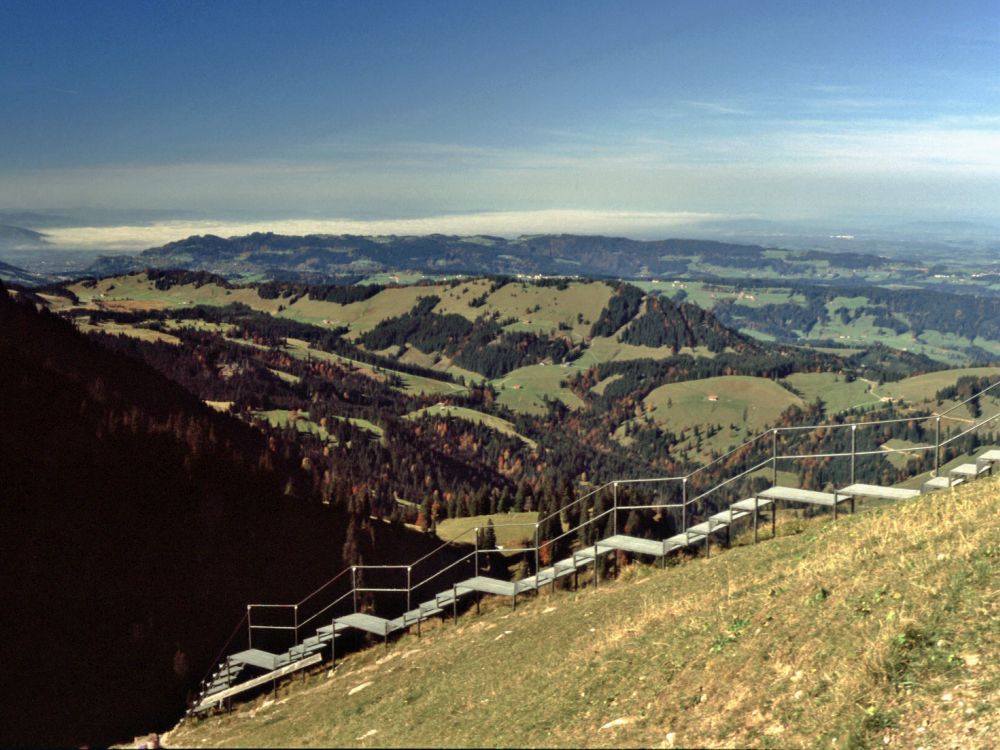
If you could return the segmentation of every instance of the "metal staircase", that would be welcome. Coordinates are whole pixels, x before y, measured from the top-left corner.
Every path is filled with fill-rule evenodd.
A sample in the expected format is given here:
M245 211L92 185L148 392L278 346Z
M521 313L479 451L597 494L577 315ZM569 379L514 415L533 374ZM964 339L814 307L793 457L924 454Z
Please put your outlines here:
M986 449L971 463L963 463L941 473L941 449L1000 418L1000 411L942 440L941 420L960 407L1000 386L999 382L942 413L918 419L932 422L936 442L893 450L856 451L856 431L877 428L901 420L775 428L752 439L731 452L685 476L611 481L594 489L545 518L527 526L534 529L534 544L504 551L534 555L534 574L514 582L482 575L480 556L498 551L479 549L479 528L470 529L413 563L402 565L356 566L347 568L297 604L253 604L222 652L228 652L246 625L246 647L226 655L205 681L187 716L205 713L243 692L322 662L326 653L336 661L338 639L348 630L371 634L387 643L391 634L414 628L419 636L421 622L446 613L457 619L459 601L474 594L477 612L481 595L509 597L515 609L519 597L554 584L593 565L593 586L599 586L598 560L619 551L664 562L673 551L703 546L707 556L712 536L724 533L728 545L735 522L749 520L756 543L762 512L769 518L773 537L779 504L830 509L835 519L845 503L853 514L857 497L894 501L949 488L992 473L993 465L1000 461L1000 449ZM855 482L858 457L934 451L934 474L917 490ZM778 463L822 458L850 460L850 483L831 492L779 485ZM778 441L782 432L851 429L851 452L808 454L779 454ZM662 539L641 538L618 532L620 511L678 512L681 531ZM770 437L771 457L713 484L700 494L689 496L696 479L714 467ZM598 524L611 525L611 533L544 567L539 567L540 551L562 539L601 528ZM358 611L358 596L388 593L407 602L398 616L389 619ZM550 540L539 540L539 528L578 505L586 520ZM636 485L661 489L658 502L640 504L620 500L619 489ZM253 643L277 635L292 642L285 650L271 651ZM587 514L600 492L611 496L611 507L598 515ZM733 502L721 498L748 485L761 483L768 484ZM429 598L412 605L418 591L437 589ZM452 556L437 560L445 550Z

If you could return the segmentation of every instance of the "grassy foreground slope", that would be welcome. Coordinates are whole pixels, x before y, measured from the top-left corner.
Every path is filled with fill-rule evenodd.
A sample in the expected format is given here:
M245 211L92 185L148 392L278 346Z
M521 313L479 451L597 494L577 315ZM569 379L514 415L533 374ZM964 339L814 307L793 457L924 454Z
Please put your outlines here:
M986 480L968 487L866 512L836 522L782 518L777 539L661 570L642 567L627 568L618 582L528 601L514 613L501 602L423 633L351 656L331 672L323 670L217 718L182 726L165 739L181 745L479 746L543 746L988 747L1000 728L1000 525L996 524L998 481Z

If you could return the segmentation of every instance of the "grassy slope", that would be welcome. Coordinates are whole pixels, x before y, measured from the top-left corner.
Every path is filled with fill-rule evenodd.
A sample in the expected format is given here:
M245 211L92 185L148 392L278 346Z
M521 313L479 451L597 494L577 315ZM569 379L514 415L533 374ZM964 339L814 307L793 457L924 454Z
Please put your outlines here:
M452 417L483 424L497 431L518 438L534 449L538 446L536 442L518 433L514 425L507 420L469 408L437 404L409 413L406 418L417 419L425 414L435 417Z
M498 545L509 549L520 547L524 540L530 540L529 544L533 544L535 524L538 520L538 512L511 512L446 519L437 524L437 534L442 539L454 539L460 537L463 543L473 544L475 536L469 531L478 527L485 528L489 520L493 522Z
M863 513L837 522L788 520L780 525L779 539L659 571L641 567L628 570L616 584L530 600L513 613L501 602L484 608L484 615L425 629L424 639L406 635L385 651L378 647L349 657L332 673L321 671L280 689L277 702L264 696L232 713L178 729L168 740L183 745L526 746L975 747L990 746L999 728L1000 646L998 574L1000 527L994 522L999 482L988 480L969 487Z
M919 403L925 400L933 399L933 394L938 390L954 384L961 376L975 376L980 377L1000 374L1000 368L992 367L980 367L940 371L912 377L893 383L885 383L877 388L878 394L890 396L896 399L903 399L911 403Z
M863 380L845 381L842 375L833 373L795 373L787 377L788 382L803 394L803 399L808 402L813 402L818 397L822 398L826 405L827 414L833 415L850 409L873 406L880 403L879 397L870 392L871 383Z
M716 423L726 425L730 422L745 424L755 430L774 421L781 412L795 404L802 405L801 399L767 378L743 376L720 376L700 380L663 385L652 391L644 400L647 410L657 422L679 431L683 427ZM717 396L717 401L710 401L709 396ZM742 418L745 410L747 419Z

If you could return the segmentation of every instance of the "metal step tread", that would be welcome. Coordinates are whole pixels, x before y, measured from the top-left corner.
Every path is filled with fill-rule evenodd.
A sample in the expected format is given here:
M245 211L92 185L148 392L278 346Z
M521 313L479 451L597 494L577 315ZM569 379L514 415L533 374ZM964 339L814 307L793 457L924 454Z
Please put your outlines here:
M917 490L866 484L860 483L856 483L838 490L837 493L849 496L858 497L874 497L884 499L891 499L898 500L907 499L918 496L921 493Z
M949 488L960 485L965 479L958 477L954 478L946 476L937 476L924 481L921 486L921 491L925 493L928 489L932 490Z
M955 467L949 470L949 474L953 476L959 476L970 479L976 478L985 473L990 472L990 466L986 465L971 463L966 463Z
M319 627L316 631L319 635L327 637L332 634L339 638L339 634L351 626L345 624L337 623L334 625L327 625Z
M665 540L665 547L668 552L686 547L700 542L704 540L706 535L694 532L689 529L687 533L682 533L672 536Z
M707 535L723 529L728 526L728 519L725 521L715 521L710 518L709 520L689 527L688 532L695 534L699 534L703 538Z
M479 592L499 595L510 596L515 593L515 583L485 576L476 576L465 580L457 585Z
M774 486L759 493L758 497L787 502L795 502L827 506L831 506L849 498L840 496L835 493L831 493L781 486Z
M664 546L662 542L643 538L617 534L595 543L595 547L602 549L608 548L617 550L621 550L637 554L643 554L661 557L664 553Z
M236 661L263 669L272 670L275 668L275 663L277 655L263 650L250 648L233 655L231 658Z
M748 511L735 509L731 506L731 510L722 511L709 517L711 521L716 522L713 526L713 530L718 523L728 524L735 521L752 515L752 510Z
M751 497L732 504L730 507L738 511L754 512L755 506L755 498ZM763 497L758 497L756 500L756 506L758 510L762 509L773 504L770 499Z
M390 621L383 618L368 614L362 613L353 613L336 619L337 623L345 624L353 628L378 635L383 636L387 635L392 630L388 627Z

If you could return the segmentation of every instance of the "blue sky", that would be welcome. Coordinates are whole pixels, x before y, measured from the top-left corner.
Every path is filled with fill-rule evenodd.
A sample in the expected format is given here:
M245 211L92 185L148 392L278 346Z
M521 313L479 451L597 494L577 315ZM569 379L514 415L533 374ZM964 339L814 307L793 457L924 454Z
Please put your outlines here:
M81 3L1 0L0 73L0 209L161 209L235 220L326 219L437 219L444 230L485 213L494 215L495 231L517 232L518 215L531 230L541 215L571 231L626 226L637 217L649 224L727 217L825 221L998 220L1000 207L1000 2L977 3L575 2L299 2Z

